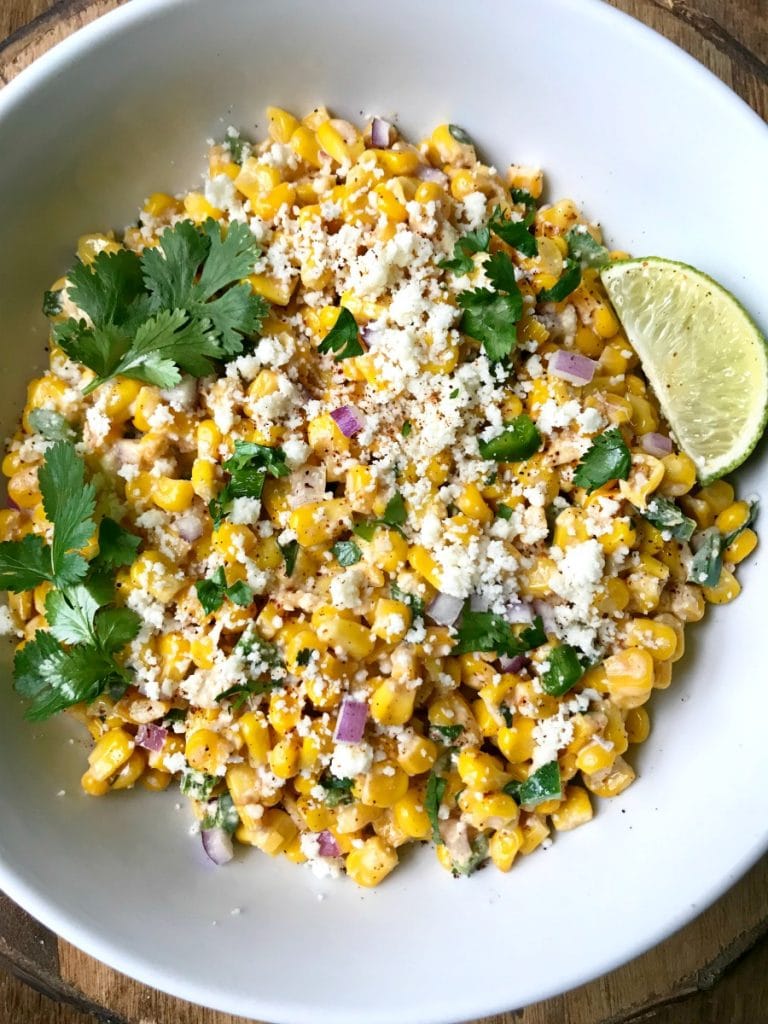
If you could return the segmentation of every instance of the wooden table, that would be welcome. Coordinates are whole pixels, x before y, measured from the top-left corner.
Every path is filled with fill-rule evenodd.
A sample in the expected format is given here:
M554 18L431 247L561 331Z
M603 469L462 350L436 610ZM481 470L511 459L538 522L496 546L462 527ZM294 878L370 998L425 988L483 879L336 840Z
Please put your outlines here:
M627 1024L641 1020L649 1024L768 1024L768 857L722 899L679 934L623 968L562 997L487 1020L484 1024ZM201 1009L146 988L97 963L47 931L0 895L0 958L14 973L55 999L56 1003L0 969L0 1024L85 1024L94 1017L111 1024L238 1024L235 1018ZM658 30L707 65L751 104L764 118L768 118L768 0L608 0ZM0 77L0 85L69 32L126 0L0 0Z

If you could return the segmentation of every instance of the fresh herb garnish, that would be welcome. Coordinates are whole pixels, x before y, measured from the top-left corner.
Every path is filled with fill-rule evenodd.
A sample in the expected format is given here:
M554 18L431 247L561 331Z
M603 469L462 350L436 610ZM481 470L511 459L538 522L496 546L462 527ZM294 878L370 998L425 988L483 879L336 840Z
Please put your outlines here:
M320 779L320 784L326 791L325 798L325 802L328 807L335 807L352 802L352 788L354 784L354 779L337 777L329 773Z
M509 192L514 203L518 204L522 204L529 208L535 208L536 204L536 201L532 194L527 190L522 188L512 188Z
M597 268L604 266L610 261L610 255L608 249L596 241L584 225L576 225L567 232L565 236L569 249L569 255L583 266Z
M224 147L228 150L233 161L240 164L250 155L251 147L251 143L246 139L239 135L230 135L228 134L223 142Z
M552 649L546 658L550 665L540 677L540 684L545 693L559 697L568 692L578 681L584 673L584 669L574 648L566 643Z
M106 573L120 567L132 565L135 560L138 549L141 543L141 538L124 528L114 520L108 517L104 517L99 524L98 537L98 554L92 565L93 570Z
M512 421L506 424L504 431L487 441L477 440L480 454L483 459L506 463L523 461L533 455L541 446L541 434L531 418L526 414L521 414Z
M283 545L279 545L283 558L286 576L291 577L294 571L299 549L299 545L297 540L292 540Z
M590 447L580 461L573 479L575 485L586 488L589 493L614 479L627 479L631 468L631 454L618 427L614 427L595 437Z
M661 496L655 496L649 501L645 511L638 510L640 515L660 531L670 534L671 538L683 542L689 541L696 529L696 522L685 515L675 502Z
M496 516L504 520L510 520L513 513L513 509L504 503L499 503L496 507Z
M507 244L516 249L524 255L530 258L536 257L538 253L538 246L535 236L529 231L534 219L534 211L530 209L522 220L513 220L503 214L500 207L496 207L491 216L489 224L491 230Z
M354 541L338 541L333 545L331 550L339 565L345 567L353 565L360 561L362 557L362 553L360 549Z
M460 875L469 876L475 872L487 859L489 846L487 836L483 833L478 833L470 842L471 855L465 862L452 861L452 871L455 876Z
M296 657L296 665L300 667L305 667L309 665L312 659L314 649L310 648L302 648L298 653Z
M390 588L392 598L408 606L410 609L414 620L424 617L424 602L422 598L417 595L404 591L393 582Z
M433 841L439 846L444 843L439 827L439 810L447 785L447 780L439 775L434 770L430 773L426 789L424 805L432 827Z
M699 533L699 543L692 560L689 572L688 581L707 587L713 587L717 585L722 572L725 551L741 533L753 524L758 512L758 503L754 501L750 503L748 517L742 526L726 534L721 533L716 527L709 528Z
M461 237L454 243L453 257L441 260L438 264L440 268L450 270L458 276L468 274L474 269L475 265L471 257L475 253L487 251L490 243L490 229L486 225Z
M68 422L61 414L49 409L35 408L29 414L29 423L33 430L49 441L69 441L75 438L75 431Z
M407 420L402 424L401 431L401 436L406 437L410 436L412 430L412 426L411 421Z
M48 290L43 293L42 308L42 314L49 318L59 315L62 311L62 290Z
M487 289L478 289L460 292L457 296L457 303L464 311L460 323L460 330L465 334L481 342L490 362L500 362L509 356L516 346L517 340L516 324L523 312L523 299L517 285L509 295Z
M239 710L250 697L260 695L285 686L285 670L280 654L276 646L260 637L252 628L243 633L235 647L235 652L240 653L245 661L245 677L243 681L234 685L216 696L215 701L220 702L225 699L232 700L233 710Z
M499 711L502 716L506 727L509 728L513 727L514 721L514 711L506 704L502 703L499 707Z
M348 358L362 355L364 351L359 339L358 326L352 313L345 307L341 307L338 317L334 325L318 347L320 353L333 352L335 361L341 361Z
M441 741L451 744L459 738L464 729L463 725L457 724L445 726L431 725L430 728L433 733L436 733Z
M227 582L224 567L220 566L210 578L195 582L195 588L201 605L206 614L210 614L220 609L226 597L237 606L246 607L253 602L253 593L246 583L240 579L230 586Z
M199 801L209 800L219 778L187 767L182 770L180 782L180 789L181 793Z
M511 796L522 805L533 807L547 800L559 798L562 793L562 785L559 765L556 760L542 766L534 772L523 782L512 780L504 786L503 790L506 794Z
M539 302L561 302L577 288L581 281L581 266L578 261L566 258L562 274L556 283L551 287L540 292L537 297Z
M230 793L225 793L212 802L208 804L200 826L202 830L207 830L221 828L231 835L236 830L240 823L240 818Z
M511 625L501 616L495 613L480 611L464 611L457 630L456 643L451 653L455 655L476 652L495 653L500 656L515 657L546 643L546 636L541 618L537 616L532 624L516 635Z
M184 371L198 377L214 373L214 363L242 353L244 338L258 333L268 306L243 279L252 273L260 252L249 226L233 221L223 236L220 224L209 218L200 228L185 220L164 231L156 248L146 248L140 256L127 250L98 254L90 266L79 263L69 273L69 296L91 321L70 319L54 327L54 341L73 359L92 369L97 376L83 389L86 394L116 376L125 376L165 388L178 384Z
M464 129L457 125L453 124L449 124L448 126L451 136L460 143L466 145L473 145L472 139Z
M400 492L396 492L386 505L383 516L377 519L367 520L358 524L353 528L353 532L370 543L378 526L386 526L403 533L401 526L407 521L407 514L403 497Z
M285 451L279 447L272 448L252 442L237 441L234 446L234 454L224 462L222 468L229 474L229 478L217 497L209 501L209 511L217 527L232 510L234 498L261 498L267 476L278 478L288 476L290 471L286 463Z

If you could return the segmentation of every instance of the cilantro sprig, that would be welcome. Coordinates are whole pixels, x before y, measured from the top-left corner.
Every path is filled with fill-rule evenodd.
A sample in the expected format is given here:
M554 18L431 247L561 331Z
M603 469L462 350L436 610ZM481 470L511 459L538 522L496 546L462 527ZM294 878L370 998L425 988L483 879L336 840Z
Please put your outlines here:
M54 327L54 341L74 360L93 370L96 376L83 391L87 394L118 374L165 388L178 384L183 371L197 377L211 375L216 361L225 360L243 352L244 339L257 334L268 309L264 299L242 280L251 273L261 252L248 226L234 221L223 234L220 225L210 217L200 228L185 220L164 231L156 248L146 248L141 255L125 250L99 253L90 265L79 263L69 272L69 297L89 319L70 318Z
M210 578L196 582L195 586L200 603L207 615L220 609L226 597L237 606L246 607L253 602L253 594L250 588L243 580L236 581L233 585L228 585L224 568L220 566Z
M749 513L743 525L725 535L716 527L711 527L701 532L698 538L698 545L690 566L688 580L706 587L716 587L721 575L726 550L740 534L754 523L758 512L758 502L752 501L749 507Z
M533 624L516 634L510 624L501 616L493 612L473 611L464 611L457 630L456 643L451 653L455 655L476 652L494 653L500 656L514 657L527 652L546 643L546 635L541 618L537 615Z
M233 710L239 710L250 697L260 695L285 686L285 667L277 647L257 634L252 628L243 633L235 647L235 652L242 655L244 663L243 679L217 695L214 700L219 703L225 700L231 700Z
M358 545L354 541L349 540L335 542L331 550L339 565L343 567L351 566L359 562L362 557L362 553Z
M648 503L647 508L643 511L639 509L639 513L648 522L662 532L670 534L671 538L679 541L686 542L690 540L696 528L696 521L686 516L675 502L661 496L655 495Z
M552 649L547 658L548 666L541 675L540 680L541 686L545 693L559 697L570 691L583 675L585 671L574 648L566 643Z
M318 352L323 353L333 352L335 361L339 362L345 359L362 355L364 351L359 339L358 327L353 315L346 307L342 307L334 325L318 346Z
M568 245L570 257L582 266L597 268L605 266L610 260L610 254L607 248L596 241L590 233L585 225L576 225L566 233L565 238Z
M411 611L414 620L423 618L425 609L424 600L417 595L403 590L396 584L392 583L390 589L392 599L400 602L406 605Z
M234 454L222 464L222 468L229 474L229 478L217 497L209 501L209 511L217 527L232 510L235 498L245 497L257 499L261 497L267 476L278 478L288 476L290 471L287 465L285 452L279 447L271 448L252 442L235 441Z
M614 427L595 437L590 447L581 460L574 475L573 481L575 485L586 488L589 493L612 480L628 478L631 466L631 453L624 440L619 427Z
M550 287L539 292L538 297L539 302L561 302L577 288L581 282L581 266L578 261L568 258L564 262L562 274L555 284Z
M489 225L494 234L527 257L532 258L536 257L538 253L538 246L535 236L529 232L535 216L535 210L531 208L521 220L513 220L503 214L500 207L496 207L492 214Z
M523 782L512 780L503 787L503 792L513 797L519 804L532 807L551 799L555 799L561 797L562 785L559 764L556 760L543 765L534 772Z
M370 542L379 526L385 526L403 533L401 526L407 522L407 513L403 497L400 492L396 492L386 505L383 515L379 518L364 521L354 526L353 532L364 540Z
M483 226L460 237L454 244L453 257L441 260L438 264L440 268L450 270L458 276L468 274L473 270L475 265L472 259L473 254L487 251L490 243L490 230L488 226Z

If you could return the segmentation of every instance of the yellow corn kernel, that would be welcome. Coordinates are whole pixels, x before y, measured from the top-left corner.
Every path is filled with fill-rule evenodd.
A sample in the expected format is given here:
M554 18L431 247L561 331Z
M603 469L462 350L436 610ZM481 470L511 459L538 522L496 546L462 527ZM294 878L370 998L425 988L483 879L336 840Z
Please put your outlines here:
M520 853L526 855L532 852L549 836L550 830L543 818L537 814L528 814L521 822L521 828L523 836L523 841L520 848Z
M405 207L394 194L391 188L386 183L382 182L375 187L373 191L376 198L376 204L378 211L386 217L389 222L396 223L400 223L408 220L408 214Z
M629 708L637 706L647 700L653 686L654 672L654 662L650 653L642 647L630 647L605 659L603 663L608 689L614 702L618 707Z
M736 598L742 590L736 578L727 568L723 568L718 583L713 587L702 587L702 591L707 601L712 604L723 604L728 603Z
M750 512L750 507L748 503L744 501L736 501L719 512L715 520L715 524L720 531L726 534L739 529L745 525L748 520Z
M322 163L319 145L315 133L304 125L299 125L291 135L288 144L302 161L317 169L321 167Z
M227 561L237 561L244 555L249 556L257 543L253 533L246 525L223 521L212 534L212 548Z
M195 495L206 501L210 501L214 496L216 489L216 468L214 464L206 459L198 458L193 461L191 472L190 485Z
M584 542L589 538L586 522L586 515L583 509L575 507L568 507L559 513L555 521L553 537L553 545L564 549L571 545Z
M78 258L87 265L91 264L98 254L102 252L113 253L121 250L121 245L114 240L111 234L92 233L81 236L78 240L77 251Z
M81 777L81 786L84 792L92 796L102 796L109 792L110 787L108 779L101 779L96 777L89 768Z
M179 204L177 200L172 196L166 193L155 192L151 194L145 202L144 207L145 211L153 218L159 218L167 214L178 212Z
M370 629L356 622L338 617L326 621L317 630L318 636L327 644L335 649L337 653L358 660L365 659L373 650L375 641Z
M265 108L269 123L268 128L269 136L275 141L283 144L288 143L293 133L299 126L299 122L294 116L284 109L272 106Z
M147 768L142 775L140 780L143 787L152 792L161 792L166 790L170 784L172 778L172 774L156 768Z
M610 307L603 303L599 303L593 313L592 320L592 326L596 334L603 339L611 338L618 332L620 325ZM623 342L624 347L628 348L626 342Z
M329 808L323 803L319 803L305 795L297 799L297 809L308 828L315 832L320 832L331 827L335 822L335 814L333 809Z
M390 808L404 796L408 788L408 775L394 762L385 760L375 763L367 773L356 780L353 790L355 797L363 804L370 807Z
M678 643L677 633L674 628L662 621L647 619L637 618L630 621L626 631L628 643L633 647L641 647L646 649L655 661L663 661L673 659L677 651Z
M489 841L489 854L492 861L497 868L505 873L509 871L522 847L524 839L523 831L519 826L515 826L496 831Z
M151 496L157 506L167 512L183 512L190 508L195 494L194 486L189 480L179 480L163 476L153 477Z
M725 560L734 564L738 564L746 558L755 550L758 541L757 534L751 529L748 528L743 530L725 550Z
M346 859L346 873L358 885L369 888L377 886L396 866L398 862L397 851L378 835L364 841L362 845L352 849Z
M627 788L634 780L636 776L634 771L619 755L611 767L595 774L583 774L584 785L595 795L607 798L617 796Z
M134 750L134 741L132 736L121 728L113 728L104 734L95 745L88 758L90 776L98 781L104 781L108 779L127 762Z
M297 726L301 719L303 707L303 699L298 690L290 690L288 691L273 691L270 695L269 708L267 716L269 723L278 735L284 736Z
M264 813L260 819L250 827L243 826L237 830L236 835L239 840L255 846L263 852L273 856L283 853L290 847L298 833L297 827L289 815L284 811L276 808L272 808Z
M648 498L658 488L665 476L665 467L662 461L645 454L634 454L628 479L619 481L619 491L623 498L642 510L646 508Z
M407 775L412 776L423 774L431 769L437 757L437 746L433 741L426 737L415 734L399 742L397 760L399 765Z
M551 813L552 823L557 831L564 831L572 829L586 823L592 819L593 811L590 799L586 790L579 786L569 785L565 788L564 799L559 808Z
M113 790L131 789L140 778L145 770L147 763L147 755L145 751L141 749L135 749L129 758L118 772L110 784L110 788Z
M718 480L700 489L697 494L697 497L705 501L710 507L715 516L718 515L734 502L735 497L735 493L731 484L724 480Z
M342 135L329 119L318 126L315 133L318 145L323 150L337 163L341 164L351 161L352 157L351 151Z
M412 617L411 609L403 602L384 598L380 598L375 605L373 622L371 628L372 634L391 644L396 643L403 639L410 628Z
M576 757L576 767L580 770L591 774L610 767L617 756L612 744L607 745L595 740L586 744L578 753Z
M271 220L276 217L280 209L284 206L292 207L296 201L296 189L294 185L288 182L282 182L272 189L255 200L251 200L252 212L263 220Z
M146 549L131 566L129 575L132 586L137 589L144 589L154 598L164 604L170 603L184 585L184 581L182 573L174 568L167 559L158 552Z
M345 481L345 495L354 511L362 513L371 513L373 509L373 503L376 496L377 482L368 466L356 465L347 470Z
M474 520L485 523L493 521L493 512L484 500L477 486L473 484L468 484L463 489L461 493L455 500L456 506L467 516Z
M528 760L533 756L535 741L533 737L533 730L536 724L535 720L517 716L515 725L511 727L503 727L498 730L496 744L501 752L510 764L518 764Z
M399 150L389 149L391 150L373 150L376 156L377 161L388 174L395 177L411 176L417 171L421 163L419 155L416 151L411 149Z
M190 667L191 663L190 643L189 639L179 632L170 632L158 637L157 648L161 660L163 677L177 683L183 679Z
M281 279L264 274L250 274L247 279L255 293L260 295L275 305L285 306L289 303L298 280L296 277Z
M388 726L403 725L407 723L413 714L416 691L399 686L390 679L385 679L374 691L370 699L371 717L380 724Z
M268 762L272 772L280 778L287 779L297 774L300 769L300 752L301 742L296 733L291 733L278 741L268 755Z
M349 527L351 515L351 507L345 498L334 498L326 501L308 502L292 510L288 518L288 527L295 532L299 544L303 547L311 547L315 545L332 541Z
M280 173L275 167L260 162L257 157L249 157L243 164L241 169L235 180L235 186L240 192L253 202L274 189L281 183Z
M427 150L432 161L437 164L454 164L458 166L471 166L475 164L476 158L474 146L459 141L452 133L448 124L442 124L435 128L427 143Z
M501 792L485 794L479 793L467 788L460 793L457 801L465 820L474 827L481 830L507 828L516 824L519 814L519 807L515 800L510 796Z
M196 667L205 670L209 670L213 667L215 646L212 636L200 636L191 640L190 645L190 655Z
M410 788L404 796L396 802L393 808L393 815L396 826L410 839L417 840L425 840L429 838L432 832L430 820L424 806L424 794L419 790Z
M647 739L650 732L650 721L648 713L645 707L638 707L629 710L626 715L625 722L625 726L628 742L632 744L638 744L643 742Z
M115 423L122 423L131 417L133 404L136 400L141 389L141 382L123 377L118 377L103 385L101 391L105 414Z
M411 565L416 572L439 591L441 584L441 576L439 567L426 548L420 545L414 545L409 548L408 559Z
M511 164L507 173L507 182L512 189L522 189L529 192L534 199L539 199L543 191L543 173L540 169L523 165Z
M20 470L9 479L7 486L8 498L21 508L32 509L42 504L42 497L38 482L38 466L30 466Z
M185 755L190 766L194 769L210 775L216 775L220 767L224 764L231 751L231 746L224 736L209 729L197 729L186 736Z
M213 206L205 197L202 193L196 192L190 192L185 197L183 203L185 212L194 223L199 224L210 218L217 220L221 219L224 215L223 211Z
M348 836L361 830L381 817L381 809L374 807L367 807L356 802L338 807L336 814L336 824L334 832L344 836Z
M420 183L416 190L414 197L415 201L421 204L425 204L429 202L438 202L445 198L445 190L439 183L426 181Z
M206 419L198 423L196 430L197 456L202 459L217 460L219 453L219 449L222 440L222 436L220 431L214 420L210 419Z
M501 789L509 779L509 775L503 771L502 763L495 757L472 748L465 747L458 756L457 767L460 778L470 789L480 792L485 792Z
M684 453L674 453L664 457L663 462L665 470L664 477L659 489L662 494L669 497L675 497L688 493L696 482L696 471L695 466L691 459Z

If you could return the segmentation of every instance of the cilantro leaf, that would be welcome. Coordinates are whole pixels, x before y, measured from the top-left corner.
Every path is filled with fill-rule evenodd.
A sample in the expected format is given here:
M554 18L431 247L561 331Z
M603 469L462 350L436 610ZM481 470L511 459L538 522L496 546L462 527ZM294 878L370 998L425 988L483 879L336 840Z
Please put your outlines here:
M562 790L562 785L559 764L556 760L543 765L534 772L523 782L512 780L503 787L503 792L511 796L521 804L526 806L533 807L548 800L560 798Z
M95 616L95 632L97 641L103 650L111 654L116 653L138 636L141 625L141 621L138 615L129 608L120 607L118 608L101 608Z
M77 455L73 446L66 442L57 442L47 451L45 461L37 473L46 517L54 526L51 553L54 583L59 586L76 582L84 576L87 570L87 564L84 558L73 550L84 547L94 533L95 524L92 518L95 506L95 490L92 484L85 482L84 463Z
M401 430L401 434L403 437L407 437L411 434L412 430L412 425L410 421L406 420L402 425Z
M474 269L475 265L471 257L475 253L487 251L490 243L490 230L487 226L483 226L462 236L454 243L453 258L447 258L438 262L439 268L451 270L458 276L470 273Z
M272 448L252 442L235 441L234 454L223 463L223 469L229 473L229 478L217 497L209 502L209 510L217 527L225 516L231 512L234 499L242 497L260 498L267 475L277 478L288 476L290 471L287 465L285 452L279 447Z
M536 238L529 230L533 222L535 212L531 209L522 220L513 220L503 214L500 207L496 207L492 214L489 224L491 230L506 243L516 249L524 255L530 258L536 257L538 253L538 246Z
M607 248L595 240L585 225L576 225L567 232L565 236L569 249L569 255L583 266L597 268L605 266L610 260L610 254Z
M496 507L496 516L504 520L510 520L512 516L513 510L512 508L504 503L499 503Z
M354 784L354 779L334 776L330 773L326 773L320 780L320 784L326 792L325 798L325 802L328 807L336 807L343 804L348 804L352 802L352 788Z
M698 535L698 544L689 570L688 581L707 587L716 586L721 576L725 552L728 547L742 532L754 523L758 510L758 503L754 500L750 505L748 517L743 525L727 534L723 534L715 527L708 528Z
M147 308L142 277L141 261L138 255L128 250L121 250L113 253L100 252L89 265L79 262L70 270L68 277L68 294L73 303L85 312L96 328L101 328L109 324L119 326L134 322Z
M431 725L430 728L433 733L437 733L441 740L448 743L453 743L461 734L464 730L463 726L459 724L445 726Z
M424 805L432 827L433 841L439 846L444 843L439 827L439 811L448 781L432 771L429 776L425 794Z
M404 604L410 608L413 619L423 618L424 614L424 603L423 599L414 594L404 591L393 582L390 588L392 598Z
M353 315L346 307L341 307L338 317L333 327L318 346L318 352L322 353L333 352L335 361L341 361L348 358L362 355L364 350L360 343L357 324Z
M81 584L63 590L53 590L48 593L45 603L46 615L52 635L62 643L74 645L79 643L94 644L94 618L101 605L93 596L87 586Z
M631 466L631 454L618 427L608 430L594 438L591 446L580 461L573 479L575 485L586 488L589 493L612 480L619 479L627 479Z
M489 359L493 362L500 362L510 355L517 343L516 323L522 314L523 306L522 296L518 290L512 294L503 294L485 289L460 292L457 297L458 304L464 311L460 323L460 330L465 334L481 342Z
M670 534L672 538L679 541L686 542L690 540L696 528L696 521L684 515L675 502L661 496L656 495L649 501L645 511L638 510L640 515L660 531Z
M501 616L495 613L479 611L464 611L457 632L456 643L451 653L455 655L476 652L485 652L511 657L524 653L546 642L546 637L540 617L535 618L534 624L516 635L511 625Z
M30 425L34 431L49 441L70 440L75 439L75 431L69 424L65 417L53 410L41 408L31 410L28 417Z
M133 564L139 547L141 543L141 538L127 530L110 517L104 517L99 524L98 539L99 554L91 566L98 571L114 569Z
M41 309L44 316L50 318L62 313L62 290L48 290L44 292Z
M463 875L467 877L474 873L487 859L489 846L487 836L483 833L478 833L470 842L470 847L471 853L468 859L463 862L452 860L452 872L454 876Z
M208 805L201 821L200 827L204 830L217 829L223 829L230 834L234 833L240 823L240 817L231 795L227 791Z
M252 146L249 141L238 134L239 135L227 135L222 144L229 152L232 160L241 165L250 154Z
M300 667L305 667L309 665L312 659L314 649L310 648L302 648L298 653L296 657L296 664Z
M360 561L362 557L362 552L354 541L338 541L333 545L331 550L339 565L345 567L353 565Z
M8 541L0 543L0 588L17 593L32 589L42 582L52 580L53 576L51 561L50 548L39 535L28 534L20 541Z
M294 571L299 549L299 545L297 540L292 540L284 545L280 545L280 549L283 557L286 576L291 577Z
M217 776L213 776L187 767L182 770L180 782L180 792L196 800L201 801L209 799L219 780Z
M488 441L477 440L480 454L483 459L506 463L513 462L519 462L529 458L541 447L541 435L537 427L528 415L522 414L506 425L504 431Z
M488 260L484 263L483 268L486 275L492 282L496 290L514 294L518 292L518 288L515 276L514 265L507 253L499 251L492 254Z
M403 497L400 492L396 492L386 505L383 516L378 519L368 520L358 524L353 528L353 532L365 540L370 542L378 526L386 526L396 530L402 534L401 526L407 521L407 513Z
M251 604L253 600L253 593L244 581L237 581L231 586L227 584L224 567L220 565L211 578L194 582L198 598L206 614L210 614L220 609L226 597L235 604L245 607Z
M562 273L559 279L552 287L539 292L537 298L541 302L561 302L578 287L581 281L581 264L573 259L566 259Z
M568 692L578 681L584 673L584 668L579 660L576 650L568 644L563 644L552 649L547 658L549 665L545 672L540 677L541 686L545 693L559 697Z
M536 201L532 194L527 190L522 188L512 188L509 192L514 203L518 204L522 204L529 208L535 208L536 204Z

